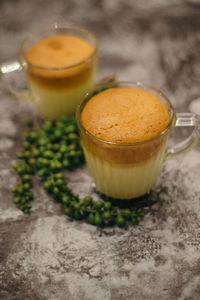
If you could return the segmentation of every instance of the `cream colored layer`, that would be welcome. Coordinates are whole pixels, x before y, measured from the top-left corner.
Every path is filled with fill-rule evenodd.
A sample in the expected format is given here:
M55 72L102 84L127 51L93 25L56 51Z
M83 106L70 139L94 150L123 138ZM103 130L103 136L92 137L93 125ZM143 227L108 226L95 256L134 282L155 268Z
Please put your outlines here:
M157 154L157 155L151 158L142 164L126 164L128 165L113 164L101 159L86 149L84 148L85 157L86 159L88 168L91 175L98 191L112 198L121 199L130 199L139 197L149 193L156 183L157 178L159 174L161 165L164 155L164 146Z
M77 106L83 98L85 94L93 88L94 84L94 74L91 74L87 79L80 83L74 86L67 86L66 88L62 88L52 89L47 86L43 86L40 84L38 84L34 81L29 80L29 85L32 93L33 99L37 106L40 116L44 118L54 120L58 119L61 115L70 115L74 114Z

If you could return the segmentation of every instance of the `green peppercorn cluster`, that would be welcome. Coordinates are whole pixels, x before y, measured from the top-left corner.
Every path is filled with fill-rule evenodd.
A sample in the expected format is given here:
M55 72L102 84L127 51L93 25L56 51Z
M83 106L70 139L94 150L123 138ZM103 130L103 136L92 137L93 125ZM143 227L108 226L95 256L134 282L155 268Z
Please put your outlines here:
M35 124L30 120L27 121L27 128L24 133L24 138L22 150L17 155L18 160L13 167L18 174L19 179L12 189L14 196L14 201L24 213L29 213L31 209L30 203L34 196L32 189L32 177L36 174L40 177L43 188L54 198L54 200L61 203L64 213L70 217L78 220L85 219L91 224L98 226L116 224L120 227L124 227L129 222L136 224L145 217L142 209L120 209L109 201L94 201L91 196L87 196L81 199L79 196L74 194L72 190L68 187L67 183L61 171L65 169L72 170L84 163L84 158L75 117L63 116L56 122L50 121L46 121L41 125Z

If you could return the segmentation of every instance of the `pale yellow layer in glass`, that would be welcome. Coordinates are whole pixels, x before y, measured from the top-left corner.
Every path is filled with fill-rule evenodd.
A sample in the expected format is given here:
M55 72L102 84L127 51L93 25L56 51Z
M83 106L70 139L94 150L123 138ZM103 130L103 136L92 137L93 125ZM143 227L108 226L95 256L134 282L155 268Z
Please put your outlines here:
M131 165L130 164L124 165L111 164L105 160L100 159L100 158L84 148L85 155L88 168L91 175L98 191L110 197L118 199L130 199L139 197L148 193L154 188L158 176L160 171L161 164L163 160L164 154L164 146L155 156L142 163Z
M35 102L38 110L41 117L48 119L54 120L58 119L61 115L70 115L74 114L77 106L83 98L85 94L93 88L94 84L94 74L91 74L88 78L81 82L75 85L58 88L53 89L41 84L36 84L38 83L29 79L29 84L34 102Z

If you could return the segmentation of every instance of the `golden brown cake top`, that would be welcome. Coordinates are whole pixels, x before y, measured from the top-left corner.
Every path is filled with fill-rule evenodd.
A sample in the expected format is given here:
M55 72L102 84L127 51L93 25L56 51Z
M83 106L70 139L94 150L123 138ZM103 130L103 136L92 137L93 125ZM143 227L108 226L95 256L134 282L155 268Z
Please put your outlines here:
M138 142L147 140L156 136L166 128L170 121L170 117L167 109L160 99L151 92L137 88L129 87L121 87L117 88L112 88L104 91L94 96L88 101L83 110L81 116L81 121L86 130L95 136L106 141L126 143Z
M48 68L59 68L71 66L82 62L86 59L90 57L94 52L94 47L80 37L73 35L66 35L53 35L40 40L31 47L26 54L26 60L33 65Z

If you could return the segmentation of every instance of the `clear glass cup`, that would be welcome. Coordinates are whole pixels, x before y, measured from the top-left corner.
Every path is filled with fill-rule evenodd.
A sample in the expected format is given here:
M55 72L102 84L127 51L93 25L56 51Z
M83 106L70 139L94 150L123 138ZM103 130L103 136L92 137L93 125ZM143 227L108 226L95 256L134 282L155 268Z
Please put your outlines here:
M154 188L160 172L161 166L165 160L172 158L193 148L199 140L200 134L200 116L190 113L175 113L174 109L168 98L158 90L140 83L130 82L114 82L110 84L100 86L86 96L78 107L77 112L77 116L78 124L86 161L89 171L98 191L109 197L119 199L130 199L140 197L148 193ZM114 87L135 87L146 90L156 95L164 104L169 112L170 120L169 125L159 134L151 139L135 143L117 143L103 140L93 135L85 129L81 121L81 114L86 103L96 94L106 89ZM166 144L172 128L181 126L194 127L193 131L189 137L183 141L178 143L170 148Z
M90 32L82 28L67 26L69 27L58 27L31 34L24 39L20 47L19 61L8 64L6 63L0 67L0 74L7 74L14 71L24 71L29 87L28 91L17 91L11 87L8 88L11 94L15 96L16 98L24 100L30 100L35 103L41 117L49 119L58 119L62 114L70 115L75 113L76 108L86 93L94 87L95 76L97 67L97 41L95 36ZM40 63L33 65L26 60L26 53L33 45L42 39L54 35L73 35L79 37L91 45L94 49L91 55L79 63L61 67L55 67L51 68L40 66Z

